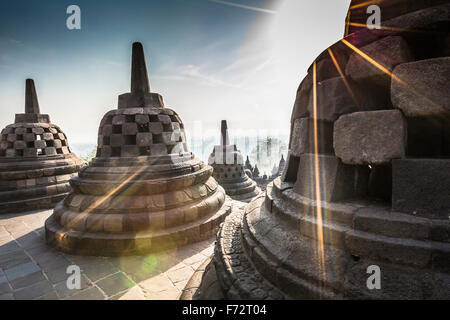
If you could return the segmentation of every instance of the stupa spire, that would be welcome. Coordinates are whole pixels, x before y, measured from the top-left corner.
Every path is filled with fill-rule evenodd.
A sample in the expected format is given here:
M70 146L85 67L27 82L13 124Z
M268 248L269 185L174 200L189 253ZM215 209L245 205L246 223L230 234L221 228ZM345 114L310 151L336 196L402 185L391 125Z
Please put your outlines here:
M149 93L150 91L150 87L148 77L143 47L140 42L134 42L132 48L132 57L131 80L131 92L134 93L138 92Z
M226 120L222 120L221 123L221 145L229 145L229 138L228 133L227 122Z
M132 46L131 82L131 88L130 92L119 95L118 104L118 109L127 108L134 108L147 107L164 108L163 97L157 93L150 92L150 88L144 52L143 45L139 42L134 42Z
M40 110L36 91L35 86L33 79L26 79L26 84L25 105L25 113L28 114L40 114Z

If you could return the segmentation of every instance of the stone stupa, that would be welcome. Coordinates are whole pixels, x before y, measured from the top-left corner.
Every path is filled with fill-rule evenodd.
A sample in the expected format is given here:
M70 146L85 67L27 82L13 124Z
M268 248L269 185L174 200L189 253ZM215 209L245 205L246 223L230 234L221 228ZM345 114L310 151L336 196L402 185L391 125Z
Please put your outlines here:
M382 29L371 29L364 27L369 1L351 1L345 38L324 51L314 62L298 90L292 115L289 153L283 175L267 186L266 193L254 199L243 211L228 215L218 234L213 262L206 270L205 279L215 273L224 298L229 299L450 299L450 99L449 2L445 1L377 1L382 13Z
M67 195L70 190L69 179L74 176L86 163L71 153L66 135L57 125L50 123L49 115L40 113L40 109L33 79L26 79L25 113L15 115L15 123L7 126L1 131L0 152L0 213L10 213L52 208Z
M216 233L216 228L231 209L225 202L226 194L212 176L213 168L203 163L188 150L183 123L176 112L164 107L162 96L150 91L143 49L141 43L134 43L132 53L131 92L119 96L117 109L107 112L100 123L97 154L90 164L79 173L79 177L69 180L74 190L57 206L45 225L47 243L62 251L74 254L95 255L120 255L141 254L176 247L208 238Z
M242 155L235 145L230 145L226 120L222 120L221 125L221 132L220 145L216 145L213 151L209 157L208 162L214 169L213 176L225 190L226 194L235 200L247 202L260 193L260 190L257 185L245 171L243 157Z

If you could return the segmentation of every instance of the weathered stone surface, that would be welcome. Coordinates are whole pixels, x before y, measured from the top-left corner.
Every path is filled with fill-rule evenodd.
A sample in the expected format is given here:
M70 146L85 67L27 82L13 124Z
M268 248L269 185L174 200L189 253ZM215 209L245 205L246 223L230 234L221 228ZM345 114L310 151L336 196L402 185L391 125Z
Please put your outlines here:
M435 116L449 116L450 112L450 91L447 86L450 81L450 57L445 57L412 62L399 65L394 69L391 90L391 98L394 106L402 110L406 117Z
M213 166L213 176L224 189L227 195L236 200L247 202L260 193L260 190L255 181L246 173L242 155L235 145L230 145L229 141L227 124L226 120L222 120L221 125L221 132L220 145L216 145L208 160L209 165Z
M51 123L48 115L41 115L33 80L27 78L26 85L26 94L25 113L16 115L15 123L6 127L0 137L0 180L7 183L0 183L0 213L9 213L51 208L69 192L67 173L70 177L84 166L85 162L75 156L68 147L68 142L66 137L59 127Z
M385 70L381 69L365 59L359 54L355 52L351 56L346 68L346 75L358 82L367 82L371 84L383 86L389 89L391 81L391 76L386 72L392 72L397 65L412 61L413 60L413 56L405 40L399 36L392 36L383 38L359 49Z
M387 201L391 201L392 185L392 164L384 164L382 165L374 165L370 170L368 190L368 194L373 198L377 199L381 199Z
M316 152L323 154L334 154L333 145L333 123L326 121L318 120L316 121L311 118L300 118L295 120L293 127L293 131L291 141L291 146L290 150L292 155L298 157L302 154L307 153L312 153ZM315 150L315 140L316 135L318 140L317 147L318 150Z
M341 116L334 124L334 148L337 156L346 164L380 164L389 163L392 159L403 158L405 154L407 137L406 134L406 124L401 112L397 110L379 110L381 111L359 112Z
M305 154L300 156L300 164L298 172L297 181L294 187L295 192L310 199L320 199L326 201L337 201L354 197L356 191L353 182L355 178L355 169L351 166L343 164L336 156L323 155ZM316 173L320 178L320 185L316 186ZM317 158L318 166L314 166ZM320 194L316 194L316 190L320 190Z
M392 178L392 207L394 210L428 217L439 217L447 219L450 212L450 196L448 187L450 184L450 160L446 159L402 159L393 161Z
M317 110L315 114L314 109L313 90L310 91L308 106L309 115L312 119L317 113L317 119L328 121L334 121L341 115L361 111L366 111L383 109L386 104L380 101L380 96L368 91L367 89L354 83L348 79L344 81L344 79L340 77L336 77L317 83Z
M181 246L206 239L216 233L216 228L230 211L224 191L211 176L213 169L192 155L187 147L183 123L174 111L163 108L162 101L150 101L159 94L150 93L142 48L141 44L133 44L132 93L119 96L119 108L106 113L100 124L97 155L78 177L69 180L74 190L68 196L65 201L60 203L46 222L45 227L47 243L59 250L73 254L110 256L143 254Z

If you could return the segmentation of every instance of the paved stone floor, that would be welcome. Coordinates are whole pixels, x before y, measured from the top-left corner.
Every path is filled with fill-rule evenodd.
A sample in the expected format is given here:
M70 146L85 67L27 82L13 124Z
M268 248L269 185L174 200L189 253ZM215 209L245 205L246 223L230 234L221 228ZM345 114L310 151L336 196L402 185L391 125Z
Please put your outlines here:
M161 252L144 256L118 257L86 257L63 254L45 245L43 224L52 211L35 211L28 213L0 215L0 300L13 299L131 299L165 300L178 299L187 282L204 260L212 255L214 239L190 245L180 249ZM68 265L79 265L82 274L80 290L67 288L66 282L69 275L66 273Z

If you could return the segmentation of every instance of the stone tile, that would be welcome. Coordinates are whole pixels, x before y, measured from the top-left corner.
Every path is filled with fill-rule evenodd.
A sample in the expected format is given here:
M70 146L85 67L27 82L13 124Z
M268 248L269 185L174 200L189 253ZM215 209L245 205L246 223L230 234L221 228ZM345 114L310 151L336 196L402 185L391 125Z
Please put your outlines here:
M6 270L21 264L32 261L31 260L27 255L26 255L24 251L20 250L0 255L0 268L4 270Z
M140 286L145 290L149 292L155 293L164 291L175 288L173 283L168 277L166 274L161 274L142 282L138 285Z
M44 271L57 269L58 268L66 268L71 265L73 264L64 257L58 255L53 258L54 259L41 260L38 264Z
M192 265L199 262L203 262L206 258L202 253L198 253L184 260L183 263L187 265Z
M110 300L146 300L145 295L141 288L140 288L137 286L136 286L126 292L120 293L110 298Z
M67 298L67 300L104 300L105 298L104 294L101 292L99 288L95 287L91 287Z
M190 280L183 280L185 281L181 281L174 284L176 288L180 291L181 291L185 288L187 283Z
M59 298L56 292L57 291L49 291L51 292L47 293L44 295L36 299L37 300L59 300Z
M49 281L45 280L37 283L33 285L19 290L14 292L14 295L15 299L22 300L29 300L37 298L42 296L50 292L51 291L53 291L53 287Z
M0 301L5 300L14 300L14 297L12 293L6 293L8 294L4 294L0 295Z
M131 288L136 284L122 272L118 272L101 280L96 283L97 286L104 291L107 296L112 296L118 293Z
M119 270L117 267L110 263L106 261L102 261L104 262L87 264L83 266L82 265L82 270L85 275L93 282L95 282L110 275L117 273Z
M187 280L191 277L194 272L195 271L191 268L187 266L183 266L182 268L168 272L167 271L167 275L172 282L175 283L181 281Z
M171 289L156 293L151 293L146 296L147 299L150 300L178 300L180 295L181 295L180 290L179 292L176 288L172 288L174 289Z
M0 255L1 255L17 251L21 250L20 246L15 242L13 241L11 241L5 244L2 244L0 247Z
M5 270L5 274L9 281L12 281L16 279L21 278L36 272L41 270L40 269L34 262L31 261L29 262L18 265L15 266L9 269Z
M67 286L66 280L60 282L55 285L54 287L58 295L61 299L67 298L68 297L79 293L89 287L93 285L92 284L86 276L82 274L81 277L80 285L80 289L69 289Z
M69 276L70 275L66 273L67 269L68 266L60 266L62 267L57 267L53 269L48 270L44 270L44 272L47 276L50 281L54 284L58 283L62 281L66 281Z
M41 239L36 233L32 232L31 232L17 238L16 239L20 246L24 248L31 248L33 247L41 244Z
M32 273L23 277L18 278L9 282L14 290L15 290L33 285L33 284L46 280L46 279L42 272L41 271L37 271L37 272Z
M0 284L0 295L8 293L12 291L12 290L8 282L3 282L1 283Z

